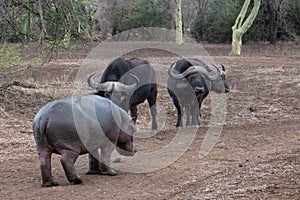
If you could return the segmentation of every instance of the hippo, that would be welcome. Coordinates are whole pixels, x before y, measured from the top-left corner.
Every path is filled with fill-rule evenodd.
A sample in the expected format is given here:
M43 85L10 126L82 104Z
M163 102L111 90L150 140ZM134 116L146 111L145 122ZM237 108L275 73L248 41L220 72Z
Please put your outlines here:
M82 181L74 166L77 156L89 153L89 169L87 174L116 175L116 170L110 167L110 159L112 151L116 148L118 153L125 156L132 156L136 153L136 149L133 143L133 135L136 130L134 123L127 113L121 108L108 99L95 95L89 95L85 96L73 96L51 102L42 107L36 115L33 121L33 133L39 158L42 181L42 187L48 187L60 185L52 178L51 167L51 157L52 153L61 155L60 161L63 167L66 176L69 182L75 184L80 184ZM101 151L101 156L99 156L99 148Z

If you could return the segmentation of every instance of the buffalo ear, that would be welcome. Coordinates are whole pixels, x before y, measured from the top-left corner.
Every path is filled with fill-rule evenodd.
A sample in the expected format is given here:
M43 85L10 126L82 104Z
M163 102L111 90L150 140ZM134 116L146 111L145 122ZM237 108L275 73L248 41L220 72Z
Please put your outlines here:
M221 64L222 69L225 73L225 68L223 64Z

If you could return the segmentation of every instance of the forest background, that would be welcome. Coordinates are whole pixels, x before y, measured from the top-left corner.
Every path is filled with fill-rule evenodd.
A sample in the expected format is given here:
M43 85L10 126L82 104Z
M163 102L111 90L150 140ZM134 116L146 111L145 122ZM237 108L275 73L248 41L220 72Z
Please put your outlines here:
M7 44L15 43L24 45L33 42L37 42L41 48L39 58L45 56L45 49L52 50L59 48L70 48L70 43L75 42L98 41L102 41L115 34L131 29L143 27L159 27L171 29L175 29L175 1L163 0L71 0L58 1L51 0L1 0L0 11L0 57L1 71L10 66L17 65L21 59L20 50L19 46L12 46ZM244 0L182 0L182 28L184 34L194 38L198 42L221 43L230 43L232 39L232 27L243 5ZM263 0L256 18L250 29L246 33L243 37L243 43L254 42L268 42L275 45L278 41L288 41L300 42L300 0Z

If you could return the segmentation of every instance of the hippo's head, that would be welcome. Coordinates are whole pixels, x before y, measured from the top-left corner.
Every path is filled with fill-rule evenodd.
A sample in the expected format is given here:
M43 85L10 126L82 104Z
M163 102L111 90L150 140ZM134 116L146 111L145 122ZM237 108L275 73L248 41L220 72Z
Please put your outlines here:
M116 146L116 149L118 153L124 156L133 156L137 151L133 143L133 135L135 131L136 133L136 129L131 119L130 118L130 122L126 123L124 127L121 129L120 130L119 135Z

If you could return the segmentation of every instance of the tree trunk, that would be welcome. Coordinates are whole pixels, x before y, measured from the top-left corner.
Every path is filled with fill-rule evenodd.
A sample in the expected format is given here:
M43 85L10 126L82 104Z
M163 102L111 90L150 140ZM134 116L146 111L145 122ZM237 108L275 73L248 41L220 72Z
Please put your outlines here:
M202 13L202 14L206 12L208 10L207 6L208 7L209 0L198 0L198 1L197 5L198 3L197 14Z
M282 0L276 0L270 1L272 0L267 0L267 8L269 15L269 38L270 44L274 44L275 45L277 41L278 28L278 24L280 19L279 20L281 10L281 6L283 2Z
M260 0L254 0L254 5L251 11L251 12L245 21L244 20L245 17L248 9L249 3L250 5L251 0L245 0L245 1L241 10L237 18L233 27L232 28L232 47L231 51L229 55L241 55L242 39L243 34L246 33L246 32L251 26L256 17L260 7Z
M175 12L176 8L176 0L171 0L170 3L170 8L169 13L171 21L170 24L171 24L171 28L172 30L176 30L176 10Z
M110 20L111 16L112 4L112 0L100 0L96 11L94 17L94 29L93 27L95 34L93 35L99 35L100 39L103 40L107 39L111 34L112 30L111 29L111 22Z
M44 35L46 34L45 22L44 21L43 14L43 10L42 1L40 0L38 1L39 5L39 10L41 25L42 29L40 33L39 43L42 47L44 39Z
M272 12L274 13L272 13L272 18L270 22L270 30L269 30L270 32L269 37L270 43L275 45L277 41L278 26L277 13Z
M233 55L239 55L241 54L242 38L242 32L239 30L233 30L232 37L232 49L230 54ZM234 54L232 53L233 51L234 53Z
M176 42L177 44L181 44L183 43L183 39L182 24L182 13L181 8L182 4L181 0L175 0L176 4L176 20L175 18L176 26Z
M27 14L26 29L25 27L26 34L25 43L29 43L30 39L31 27L31 12L27 10ZM29 6L29 1L27 1L27 5L29 8L30 4Z

